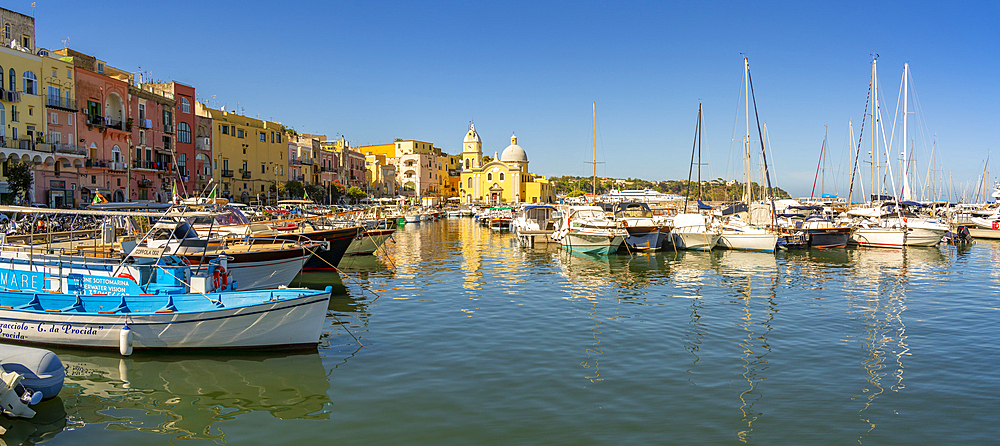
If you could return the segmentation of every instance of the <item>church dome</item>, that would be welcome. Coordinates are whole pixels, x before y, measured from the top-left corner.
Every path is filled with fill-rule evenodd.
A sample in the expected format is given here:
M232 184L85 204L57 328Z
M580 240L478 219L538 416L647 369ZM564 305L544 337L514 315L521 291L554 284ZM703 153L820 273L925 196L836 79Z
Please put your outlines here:
M470 127L465 138L463 142L466 143L480 143L481 141L479 136L475 129L474 124L470 124Z
M529 162L526 153L517 143L517 137L512 134L511 141L511 145L504 149L500 156L500 161L505 162Z

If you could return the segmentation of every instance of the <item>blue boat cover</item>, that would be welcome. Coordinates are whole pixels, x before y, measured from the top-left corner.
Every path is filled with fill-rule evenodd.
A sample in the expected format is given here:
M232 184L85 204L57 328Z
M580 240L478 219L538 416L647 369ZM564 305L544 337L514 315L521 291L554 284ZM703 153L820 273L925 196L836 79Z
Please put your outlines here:
M713 209L713 207L703 203L701 200L698 200L698 209L705 210L709 210Z

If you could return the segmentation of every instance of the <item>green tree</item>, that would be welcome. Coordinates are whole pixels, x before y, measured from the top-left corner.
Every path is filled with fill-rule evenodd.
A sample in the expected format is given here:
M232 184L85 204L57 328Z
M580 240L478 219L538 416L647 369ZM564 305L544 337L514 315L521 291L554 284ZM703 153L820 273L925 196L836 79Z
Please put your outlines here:
M303 186L305 192L307 192L309 199L314 201L318 203L323 201L327 194L327 192L325 188L319 185L313 184L307 184Z
M584 196L586 193L583 191L578 189L570 192L568 194L569 197L577 197Z
M293 180L286 182L284 186L284 190L288 197L292 199L301 199L304 195L305 190L302 183Z
M354 201L355 203L368 196L367 194L358 187L355 186L347 189L346 193L347 197Z
M30 189L33 181L31 165L19 162L13 162L8 164L7 173L8 183L8 187L13 196L16 201L20 199L22 194L24 195L23 199L27 201L27 193Z

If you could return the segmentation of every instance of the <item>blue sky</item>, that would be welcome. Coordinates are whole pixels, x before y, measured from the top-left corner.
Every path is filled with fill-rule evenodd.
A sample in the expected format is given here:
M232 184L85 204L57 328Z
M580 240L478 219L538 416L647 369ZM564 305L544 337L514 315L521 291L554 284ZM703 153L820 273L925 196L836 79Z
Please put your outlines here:
M960 191L977 178L989 150L998 148L998 71L1000 5L991 3L759 2L284 2L170 2L155 6L146 2L105 3L37 1L34 9L38 46L59 48L68 36L68 45L124 70L151 72L153 78L189 83L209 106L240 107L246 115L279 121L301 132L344 136L356 145L388 142L395 138L428 140L447 152L458 153L469 121L474 119L488 156L506 147L513 132L529 156L531 172L544 175L590 175L593 146L591 104L597 102L599 175L660 180L686 178L699 99L705 108L704 156L709 160L703 177L737 177L731 141L740 104L743 52L749 56L759 114L768 127L774 182L797 196L810 193L825 126L829 126L826 192L847 193L847 120L860 127L869 82L871 54L878 53L886 119L892 120L903 63L909 61L921 112L909 115L928 141L916 140L918 175L925 178L932 137L936 134L939 168L952 179L944 186ZM19 0L4 7L31 15L31 2Z

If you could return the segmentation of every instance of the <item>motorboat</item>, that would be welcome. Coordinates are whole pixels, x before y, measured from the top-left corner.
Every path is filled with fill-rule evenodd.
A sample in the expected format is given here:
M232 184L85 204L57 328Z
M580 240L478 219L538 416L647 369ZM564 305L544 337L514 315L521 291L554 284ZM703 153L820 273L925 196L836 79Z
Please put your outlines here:
M608 218L603 209L596 206L570 206L559 220L556 229L553 233L553 237L563 248L574 251L599 254L605 254L616 251L628 236L628 232L612 219Z
M623 202L613 204L611 210L616 221L629 233L624 243L632 250L654 251L659 250L670 231L669 227L657 220L646 202Z
M679 249L702 251L710 251L717 245L721 236L721 227L713 222L711 216L700 213L684 213L673 216L671 220L672 224L671 236L674 246Z
M532 247L536 244L558 243L552 237L557 222L562 214L556 207L548 205L528 205L520 209L510 224L510 229L519 245L523 247Z

